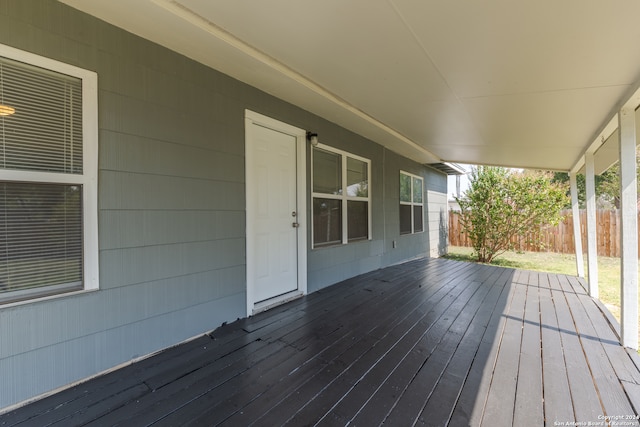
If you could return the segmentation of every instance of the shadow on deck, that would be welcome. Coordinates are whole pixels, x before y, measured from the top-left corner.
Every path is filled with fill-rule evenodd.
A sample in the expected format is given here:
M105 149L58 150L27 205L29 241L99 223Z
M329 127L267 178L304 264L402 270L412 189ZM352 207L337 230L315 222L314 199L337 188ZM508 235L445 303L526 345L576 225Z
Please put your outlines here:
M636 415L640 409L640 372L634 361L637 356L620 346L614 330L596 303L587 296L580 281L574 277L523 271L437 259L423 259L365 274L261 314L232 323L204 336L0 416L0 426L55 425L227 425L231 426L318 425L478 425L501 426L574 425L578 422L604 423L606 417L615 417L619 425L637 425Z

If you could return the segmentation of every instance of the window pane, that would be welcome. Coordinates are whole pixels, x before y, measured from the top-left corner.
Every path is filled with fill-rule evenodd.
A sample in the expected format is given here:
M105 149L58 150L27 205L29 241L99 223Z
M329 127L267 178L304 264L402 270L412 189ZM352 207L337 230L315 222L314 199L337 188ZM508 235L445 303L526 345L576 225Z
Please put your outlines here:
M368 197L368 164L365 162L347 157L347 195L355 197Z
M422 180L414 177L413 180L413 202L416 203L422 203L423 199L423 195Z
M422 232L423 230L423 207L421 206L413 206L413 210L414 232Z
M368 203L360 201L348 201L347 205L348 213L347 211L348 219L348 241L367 239L368 237Z
M412 221L411 217L412 207L411 205L400 205L400 234L407 234L412 232Z
M16 112L7 116L0 116L0 168L9 169L79 174L83 173L82 116L82 92L81 79L58 73L4 58L0 58L0 104L13 108Z
M82 218L82 187L77 185L0 182L0 301L19 299L20 295L29 296L46 288L64 286L82 288L83 231Z
M313 239L315 247L342 243L342 202L338 200L318 198L313 198Z
M341 155L323 150L315 148L313 154L313 192L329 194L342 194L342 178Z
M411 177L408 175L400 173L400 201L405 202L411 202Z

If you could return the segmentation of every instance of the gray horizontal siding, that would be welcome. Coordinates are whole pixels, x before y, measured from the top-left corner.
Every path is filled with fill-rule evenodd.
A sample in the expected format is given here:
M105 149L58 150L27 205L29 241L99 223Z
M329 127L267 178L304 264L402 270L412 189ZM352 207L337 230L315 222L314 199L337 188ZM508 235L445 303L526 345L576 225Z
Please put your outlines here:
M245 239L245 211L224 210L102 210L99 227L104 230L110 230L110 233L102 233L100 241L100 249L104 250L173 244L184 242L198 242L233 239ZM225 224L225 227L213 226L211 224ZM157 230L165 230L158 234Z
M199 179L235 182L244 182L245 170L244 153L230 153L214 148L197 146L190 144L182 144L142 137L137 135L123 134L107 131L102 131L100 135L100 157L103 170L123 171L142 174L160 175L184 177Z
M228 268L212 272L190 275L187 279L169 278L141 283L136 286L129 286L103 290L78 297L61 298L49 301L24 305L17 309L0 311L0 321L2 319L3 345L0 349L0 360L40 350L79 338L96 334L108 329L124 328L128 325L141 325L152 318L160 318L171 313L187 313L190 306L210 305L219 299L231 299L244 298L244 268ZM215 310L210 311L211 330L218 326L224 321L234 317L223 317ZM149 330L139 337L140 341L148 346L149 341L145 335ZM24 333L24 325L29 325L30 329L28 333ZM134 345L128 351L139 353ZM22 336L11 331L22 330ZM175 292L175 288L182 288L183 292ZM121 351L118 346L114 345L113 350Z
M99 201L100 287L98 291L0 309L0 408L80 379L212 329L245 314L246 285L245 266L244 109L252 93L257 98L258 91L174 53L54 1L46 0L0 0L0 42L98 72L99 94Z
M172 345L183 340L185 336L193 336L200 333L202 324L220 325L220 318L233 318L237 306L244 303L245 294L237 294L213 301L208 301L142 319L136 322L113 326L104 331L102 324L95 332L84 335L75 333L73 337L65 340L60 337L45 346L40 345L37 351L27 351L0 358L0 370L3 380L0 389L0 401L6 404L17 402L72 382L81 380L105 369ZM24 318L33 327L42 327L47 322L58 327L69 326L71 330L76 323L90 323L92 317L102 321L106 318L114 318L123 312L94 313L89 310L90 301L66 299L60 309L70 311L61 318L59 313L43 310ZM117 305L122 303L122 298L113 298ZM53 329L52 336L58 336L59 331ZM83 307L81 313L76 310L79 306ZM156 291L147 294L161 295ZM42 335L37 338L47 339Z
M100 257L100 262L106 271L101 274L101 288L133 285L159 279L184 276L186 278L197 273L244 265L243 261L245 250L245 244L244 239L228 239L222 240L141 247L102 251Z
M124 209L135 210L237 210L245 210L245 190L244 183L239 182L217 181L171 176L139 174L125 172L101 171L99 175L100 184L99 197L101 210L120 210Z
M372 160L372 241L308 251L308 277L310 292L344 279L400 261L429 254L436 222L429 221L429 233L399 236L399 169L424 176L428 190L447 193L445 176L399 156L362 137L191 60L52 0L0 0L0 42L97 72L99 89L99 204L100 290L0 309L0 409L216 328L223 322L243 317L246 311L244 109L250 109L298 127L320 133L322 142ZM441 203L439 197L429 209L436 213ZM309 198L306 213L311 217Z

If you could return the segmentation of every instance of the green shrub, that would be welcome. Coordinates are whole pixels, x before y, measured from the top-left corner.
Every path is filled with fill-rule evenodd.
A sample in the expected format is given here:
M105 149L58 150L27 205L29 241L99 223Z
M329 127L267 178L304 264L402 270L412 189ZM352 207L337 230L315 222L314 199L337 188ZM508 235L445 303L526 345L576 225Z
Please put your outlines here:
M539 233L545 225L555 225L562 220L560 212L567 202L567 197L560 185L552 183L549 175L539 172L514 172L502 167L481 166L474 169L471 174L470 186L462 198L456 198L461 208L460 221L463 230L469 237L479 262L490 263L494 257L514 248L514 235L527 240L534 244L540 244Z

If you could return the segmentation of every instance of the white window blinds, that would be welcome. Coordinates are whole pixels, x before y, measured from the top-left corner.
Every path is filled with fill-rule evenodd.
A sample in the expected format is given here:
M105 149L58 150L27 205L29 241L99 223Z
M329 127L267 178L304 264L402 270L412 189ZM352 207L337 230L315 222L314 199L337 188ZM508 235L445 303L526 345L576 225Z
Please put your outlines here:
M42 171L77 174L81 174L83 162L82 125L82 88L80 79L4 58L0 58L0 104L14 108L14 114L3 116L0 138L0 166L5 169Z
M0 303L11 302L83 287L83 136L82 79L10 59L0 57L0 103L10 114L0 116ZM23 171L27 174L17 175L9 171Z

